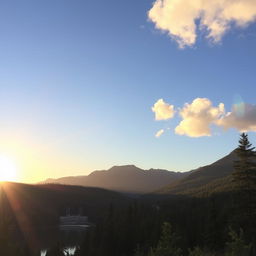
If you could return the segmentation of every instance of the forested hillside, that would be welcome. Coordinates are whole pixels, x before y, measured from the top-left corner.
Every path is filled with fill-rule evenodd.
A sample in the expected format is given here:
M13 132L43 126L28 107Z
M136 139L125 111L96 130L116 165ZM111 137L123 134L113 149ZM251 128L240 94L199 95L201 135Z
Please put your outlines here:
M76 251L76 256L204 256L256 256L256 177L255 152L246 135L242 133L238 148L228 156L209 166L201 168L193 172L179 184L185 189L183 194L178 192L165 194L161 193L150 194L135 198L130 197L114 192L102 189L54 184L38 185L31 185L12 183L6 183L1 186L1 197L0 250L0 255L13 256L38 255L36 249L37 228L43 225L57 225L59 216L65 214L65 210L68 206L73 214L78 214L77 209L82 208L84 213L93 223L86 233ZM60 244L56 241L55 247L49 250L47 256L53 256L64 255ZM198 183L198 188L191 187L191 194L185 185ZM17 240L17 230L24 238ZM229 166L234 166L231 171ZM225 172L220 171L226 168Z
M197 195L201 196L210 194L215 192L219 192L223 191L224 192L232 190L232 183L229 182L231 178L232 173L234 170L234 161L238 158L234 150L228 155L217 161L212 164L199 168L195 170L192 170L190 174L182 179L164 187L155 192L162 194L176 194L193 195Z

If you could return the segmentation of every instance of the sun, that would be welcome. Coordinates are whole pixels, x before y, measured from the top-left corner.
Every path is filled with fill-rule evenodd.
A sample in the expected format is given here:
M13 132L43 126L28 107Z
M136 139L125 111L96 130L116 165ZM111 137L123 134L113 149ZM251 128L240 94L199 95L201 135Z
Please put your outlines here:
M4 155L0 155L0 181L16 181L17 177L17 167L14 160L13 159L9 157Z

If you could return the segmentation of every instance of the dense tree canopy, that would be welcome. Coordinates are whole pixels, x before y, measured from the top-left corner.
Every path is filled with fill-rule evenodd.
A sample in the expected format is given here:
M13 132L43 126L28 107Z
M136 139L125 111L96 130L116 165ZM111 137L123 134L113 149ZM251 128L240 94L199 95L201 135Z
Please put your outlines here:
M246 231L247 236L251 236L256 237L255 229L256 231L256 163L255 159L256 157L254 149L248 138L248 134L242 133L240 136L239 145L236 150L237 158L234 165L233 180L235 190L234 199L234 218L235 224L237 228L241 227Z

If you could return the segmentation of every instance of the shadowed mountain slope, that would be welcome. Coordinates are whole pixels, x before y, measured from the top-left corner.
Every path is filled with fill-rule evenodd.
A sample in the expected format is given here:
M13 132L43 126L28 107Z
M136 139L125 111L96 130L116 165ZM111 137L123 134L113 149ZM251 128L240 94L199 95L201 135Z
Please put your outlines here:
M212 164L193 170L189 175L182 179L176 182L164 187L157 191L157 193L164 194L191 194L189 195L198 194L205 194L224 190L226 191L232 189L231 178L231 174L233 171L233 166L236 159L236 154L234 150L230 154L217 161Z
M8 232L13 238L13 244L21 244L28 243L30 248L37 252L43 248L48 248L48 245L55 246L59 238L59 217L69 213L72 215L82 214L88 217L89 223L98 223L108 216L111 208L117 211L125 211L132 200L121 193L98 188L92 188L76 186L71 186L56 184L33 185L17 183L5 182L0 184L0 205L1 209L0 214L1 224L6 223ZM66 240L70 235L68 231L65 235ZM72 239L79 239L75 235ZM18 254L7 254L10 255L20 255ZM7 256L6 253L0 255ZM33 255L28 253L27 255ZM34 255L40 255L36 253Z
M47 225L54 225L58 224L58 219L60 215L66 215L66 208L70 208L72 214L78 214L79 208L83 209L83 214L87 215L91 221L95 220L96 218L104 216L110 205L121 206L126 205L130 199L120 193L99 188L92 188L77 186L70 186L58 184L34 185L18 183L6 182L0 184L1 195L4 195L6 204L8 204L15 215L19 223L23 227ZM8 207L4 206L6 210Z
M83 176L65 177L57 179L48 179L43 183L56 183L72 185L76 185L92 187L98 187L112 190L117 191L131 193L148 193L158 189L164 186L180 179L188 175L190 173L171 172L166 170L156 169L144 170L137 167L133 165L126 165L124 166L114 166L108 170L96 171L93 172L87 176Z

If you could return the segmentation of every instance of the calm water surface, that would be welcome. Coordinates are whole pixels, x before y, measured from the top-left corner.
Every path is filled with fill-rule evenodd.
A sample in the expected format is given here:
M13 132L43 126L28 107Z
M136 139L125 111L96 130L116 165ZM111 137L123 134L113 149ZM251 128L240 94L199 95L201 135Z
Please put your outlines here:
M84 238L87 228L88 227L83 227L79 226L77 227L73 227L71 228L67 227L61 228L57 227L53 228L47 228L43 230L40 230L39 235L40 245L41 256L45 256L49 248L52 248L58 245L65 249L69 254L69 255L73 255L75 252L76 248L80 245Z

